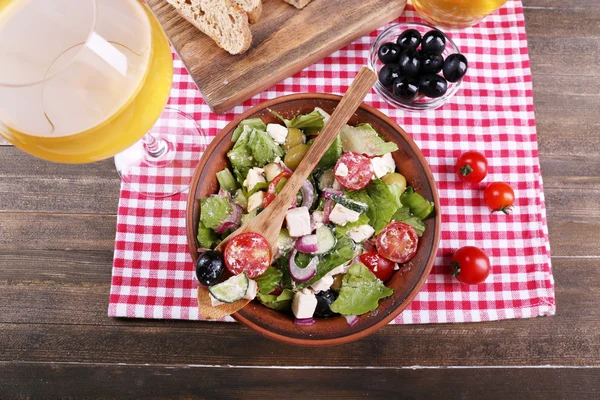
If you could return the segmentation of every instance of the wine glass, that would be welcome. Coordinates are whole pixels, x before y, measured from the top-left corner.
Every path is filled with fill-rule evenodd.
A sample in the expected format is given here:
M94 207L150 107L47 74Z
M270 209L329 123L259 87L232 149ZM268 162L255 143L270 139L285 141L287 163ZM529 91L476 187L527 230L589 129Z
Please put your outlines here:
M0 116L0 135L25 152L50 161L66 163L89 163L113 156L125 187L151 197L164 197L186 190L202 151L202 131L192 117L172 107L166 107L172 85L173 63L169 42L159 23L145 4L139 0L2 0L0 4Z

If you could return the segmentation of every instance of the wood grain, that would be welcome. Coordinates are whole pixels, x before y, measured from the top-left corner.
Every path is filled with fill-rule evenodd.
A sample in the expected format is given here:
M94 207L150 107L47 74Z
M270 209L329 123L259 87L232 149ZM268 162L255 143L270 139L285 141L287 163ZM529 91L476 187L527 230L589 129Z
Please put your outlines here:
M74 365L55 363L38 364L11 362L0 364L0 375L6 378L0 384L0 392L11 398L34 398L38 399L75 398L103 399L114 398L148 398L221 399L254 399L279 398L285 392L285 399L362 399L366 398L410 400L417 399L463 399L516 400L521 399L538 400L575 398L579 400L596 399L600 396L600 369L561 369L539 368L525 369L495 368L455 369L389 369L370 371L359 369L348 370L343 368L306 370L290 369L239 368L203 366L165 366L84 364Z
M165 0L149 0L148 4L163 26L172 43L203 95L204 100L217 113L224 112L330 54L361 36L394 19L402 13L407 0L391 0L387 1L371 0L315 1L301 11L279 0L265 0L260 21L252 26L253 44L244 55L233 56L218 48L214 42L178 15Z

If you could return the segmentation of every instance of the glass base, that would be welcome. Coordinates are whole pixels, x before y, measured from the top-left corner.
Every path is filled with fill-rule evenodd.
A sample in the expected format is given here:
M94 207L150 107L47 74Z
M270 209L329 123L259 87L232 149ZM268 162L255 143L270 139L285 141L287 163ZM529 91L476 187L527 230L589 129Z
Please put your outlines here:
M139 193L146 197L153 198L161 198L170 196L187 190L196 167L206 146L203 133L195 120L190 116L176 109L167 107L151 130L145 137L126 150L114 156L116 168L126 189Z

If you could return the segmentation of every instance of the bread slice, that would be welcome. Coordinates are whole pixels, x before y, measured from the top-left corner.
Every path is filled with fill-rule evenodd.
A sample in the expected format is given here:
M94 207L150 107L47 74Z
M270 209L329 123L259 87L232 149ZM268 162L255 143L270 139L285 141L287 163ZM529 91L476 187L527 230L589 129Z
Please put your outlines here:
M262 12L262 0L235 0L236 3L247 13L249 22L252 24L256 23L259 19Z
M282 0L290 4L299 9L301 9L303 8L313 0Z
M231 54L242 54L248 49L252 41L252 36L249 25L248 17L245 11L232 0L167 0L183 17L204 33L210 37L222 48Z

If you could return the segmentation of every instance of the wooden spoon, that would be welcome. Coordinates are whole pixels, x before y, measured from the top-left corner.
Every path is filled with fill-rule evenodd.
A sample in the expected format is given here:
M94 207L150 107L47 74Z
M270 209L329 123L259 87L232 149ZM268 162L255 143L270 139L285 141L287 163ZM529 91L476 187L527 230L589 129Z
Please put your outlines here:
M266 238L270 246L272 255L276 253L278 236L290 205L305 181L338 135L341 130L361 104L365 96L370 90L377 79L376 73L367 67L363 67L357 75L346 93L327 122L282 190L269 205L253 219L232 233L217 246L216 250L222 252L229 241L236 236L245 232L255 232ZM203 312L202 307L211 303L199 302L200 312L206 319L209 314L211 320L232 314L231 307L219 306ZM208 298L207 289L200 285L198 298ZM239 310L249 302L241 301L235 303L240 305ZM214 312L221 307L224 314ZM203 289L207 293L200 293Z

